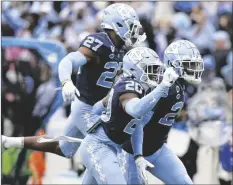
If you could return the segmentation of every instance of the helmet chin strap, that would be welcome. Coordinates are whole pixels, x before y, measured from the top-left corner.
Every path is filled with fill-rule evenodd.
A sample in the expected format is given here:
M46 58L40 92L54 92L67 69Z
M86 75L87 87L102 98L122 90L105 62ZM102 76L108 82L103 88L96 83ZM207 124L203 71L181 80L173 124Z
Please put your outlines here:
M154 85L149 82L148 83L148 78L149 77L145 76L142 75L140 79L140 80L142 83L143 85L144 83L143 88L145 85L145 89L146 87L149 88L155 88L157 85L154 84ZM141 78L147 78L146 82L144 79L143 79Z
M129 47L133 45L130 39L126 39L127 40L124 40L126 48L127 47Z
M123 75L124 77L128 77L132 76L132 73L128 72L130 71L123 68Z
M141 84L143 88L145 91L146 93L149 89L153 88L152 89L155 87L145 82L142 82Z

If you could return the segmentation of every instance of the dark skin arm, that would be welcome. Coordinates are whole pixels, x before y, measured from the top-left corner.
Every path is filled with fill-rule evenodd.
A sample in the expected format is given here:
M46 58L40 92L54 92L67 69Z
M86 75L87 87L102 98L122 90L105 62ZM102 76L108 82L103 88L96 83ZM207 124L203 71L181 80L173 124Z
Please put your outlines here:
M82 53L86 58L87 63L92 62L94 62L99 63L100 61L100 57L94 52L88 48L84 47L81 47L77 50Z
M45 143L40 143L36 141L42 136L32 136L30 137L24 137L24 148L40 151L44 152L48 152L56 154L62 156L64 156L59 147L59 143L58 141ZM47 136L43 136L43 137L52 139L52 137Z
M138 98L138 95L134 93L126 93L122 95L121 95L119 99L121 103L123 109L125 110L125 107L128 102L132 99L134 98Z
M126 93L122 95L121 95L119 99L123 109L125 110L125 107L128 102L132 99L134 98L138 98L138 95L133 93ZM102 99L102 104L103 102L104 107L107 107L108 102L109 94L107 96Z

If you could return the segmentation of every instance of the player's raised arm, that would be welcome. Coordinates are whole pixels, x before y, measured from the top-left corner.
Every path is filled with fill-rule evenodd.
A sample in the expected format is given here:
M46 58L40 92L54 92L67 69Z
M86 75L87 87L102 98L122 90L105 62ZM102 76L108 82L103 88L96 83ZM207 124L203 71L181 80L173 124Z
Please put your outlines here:
M153 108L161 97L166 97L168 93L169 88L175 81L179 76L173 68L169 68L164 72L165 66L160 60L157 54L152 50L148 48L139 47L131 50L124 56L123 61L123 76L128 76L136 81L132 81L125 85L125 92L121 95L119 99L121 103L122 107L126 113L135 118L140 118L153 109ZM141 99L136 94L142 94L143 88L145 92L151 89L153 89L150 93L145 96L143 95Z
M157 103L161 97L166 97L168 94L169 87L174 83L179 76L173 68L168 68L165 72L163 77L163 81L151 92L142 98L140 99L136 97L134 97L129 94L125 94L121 96L121 99L122 105L126 112L130 115L136 118L140 118L146 114L148 112L152 110Z

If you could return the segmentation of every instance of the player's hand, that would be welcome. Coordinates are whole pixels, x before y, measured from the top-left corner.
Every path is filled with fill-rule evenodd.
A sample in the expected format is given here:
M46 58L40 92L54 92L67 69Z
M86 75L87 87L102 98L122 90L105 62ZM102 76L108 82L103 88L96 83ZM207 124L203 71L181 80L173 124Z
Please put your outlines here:
M139 178L142 184L148 184L147 170L148 166L149 168L153 168L154 166L154 165L147 161L144 157L140 156L141 157L138 157L135 161L137 167L137 171L139 176Z
M71 80L66 80L68 81L63 82L63 86L62 91L63 100L66 102L70 102L75 100L75 94L77 94L77 96L80 96L80 94L77 88L76 88Z
M178 73L173 67L168 67L170 68L167 68L163 76L163 80L162 81L163 84L169 87L173 85L175 81L179 78L179 74Z

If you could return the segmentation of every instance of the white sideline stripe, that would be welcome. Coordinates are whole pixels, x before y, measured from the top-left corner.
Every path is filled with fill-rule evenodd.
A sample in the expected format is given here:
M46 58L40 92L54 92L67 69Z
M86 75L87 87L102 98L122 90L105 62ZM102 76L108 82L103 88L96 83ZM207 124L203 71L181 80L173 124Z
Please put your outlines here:
M52 138L46 138L42 136L43 137L41 137L36 141L39 143L45 143L57 141L62 141L75 142L80 143L84 140L82 139L76 138L65 136L59 136L55 138L51 139Z

